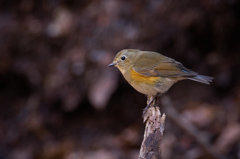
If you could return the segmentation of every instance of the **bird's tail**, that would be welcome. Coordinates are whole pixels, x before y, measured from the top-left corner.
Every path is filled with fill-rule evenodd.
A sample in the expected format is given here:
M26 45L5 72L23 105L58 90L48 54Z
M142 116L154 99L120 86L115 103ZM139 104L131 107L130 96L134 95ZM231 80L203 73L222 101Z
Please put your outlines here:
M212 83L213 77L206 76L202 75L197 75L197 76L190 78L188 78L188 79L199 82L206 84L210 84L211 81Z

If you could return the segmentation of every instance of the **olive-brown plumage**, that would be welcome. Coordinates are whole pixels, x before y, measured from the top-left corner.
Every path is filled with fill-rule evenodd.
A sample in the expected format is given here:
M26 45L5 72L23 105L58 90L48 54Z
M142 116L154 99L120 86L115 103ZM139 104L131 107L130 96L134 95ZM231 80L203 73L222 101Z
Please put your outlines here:
M164 93L175 83L180 80L187 79L193 80L201 83L208 84L212 81L213 78L208 76L198 75L197 73L186 68L180 63L172 59L155 52L147 51L143 51L131 49L126 49L119 52L115 57L113 63L107 66L116 66L120 70L124 77L129 83L132 86L138 91L144 94L154 96L159 93Z

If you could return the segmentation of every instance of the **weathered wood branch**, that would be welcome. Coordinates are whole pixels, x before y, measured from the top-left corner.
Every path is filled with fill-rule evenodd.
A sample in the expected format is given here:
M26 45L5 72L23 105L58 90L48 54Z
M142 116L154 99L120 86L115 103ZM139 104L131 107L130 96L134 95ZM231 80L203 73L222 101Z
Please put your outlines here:
M143 120L146 125L145 129L144 138L142 142L141 148L140 150L139 159L161 159L161 143L163 135L165 118L166 117L164 113L161 117L161 114L159 104L159 98L158 96L154 102L152 102L151 106L146 112L143 116ZM148 103L154 98L152 97L148 97L148 99L147 103Z

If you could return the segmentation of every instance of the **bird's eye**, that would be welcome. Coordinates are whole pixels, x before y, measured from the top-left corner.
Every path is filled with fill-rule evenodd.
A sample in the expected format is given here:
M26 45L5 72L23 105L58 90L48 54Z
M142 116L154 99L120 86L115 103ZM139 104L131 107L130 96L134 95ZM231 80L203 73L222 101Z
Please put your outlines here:
M126 56L122 56L121 59L121 60L125 60L126 58Z

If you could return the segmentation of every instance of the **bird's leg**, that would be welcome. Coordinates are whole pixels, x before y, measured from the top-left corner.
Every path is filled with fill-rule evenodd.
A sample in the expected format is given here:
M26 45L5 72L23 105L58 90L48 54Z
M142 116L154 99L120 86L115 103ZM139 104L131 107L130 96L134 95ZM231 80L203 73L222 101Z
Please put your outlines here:
M144 115L149 107L150 107L151 103L155 100L160 93L157 93L154 97L143 110L143 117Z

